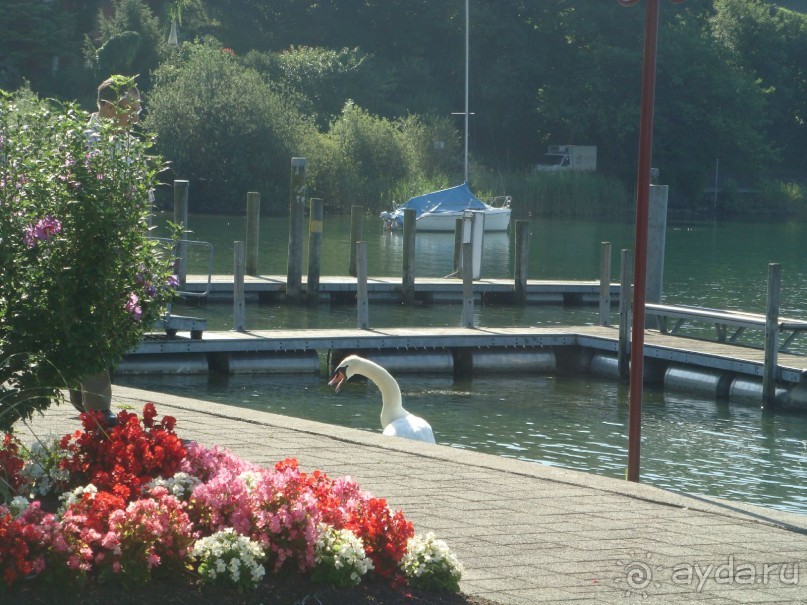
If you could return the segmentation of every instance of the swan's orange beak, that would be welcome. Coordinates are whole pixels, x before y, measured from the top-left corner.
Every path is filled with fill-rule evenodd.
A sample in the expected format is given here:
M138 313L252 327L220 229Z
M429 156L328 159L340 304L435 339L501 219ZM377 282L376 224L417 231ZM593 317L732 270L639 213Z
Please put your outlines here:
M338 393L347 379L345 371L341 368L337 368L331 380L329 381L328 386L332 386L335 387L335 392Z

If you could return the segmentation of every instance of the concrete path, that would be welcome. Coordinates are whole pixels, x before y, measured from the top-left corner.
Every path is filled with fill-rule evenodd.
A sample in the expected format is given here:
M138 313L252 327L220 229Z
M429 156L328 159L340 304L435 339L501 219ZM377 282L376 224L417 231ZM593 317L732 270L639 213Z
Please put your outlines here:
M432 531L450 544L466 567L461 590L508 605L546 604L707 603L715 605L747 603L807 604L807 515L794 515L757 507L678 494L656 488L443 446L431 446L372 433L212 403L141 391L115 386L115 405L130 404L140 411L144 401L154 401L159 415L175 415L178 435L209 445L222 445L245 459L268 466L285 457L296 457L305 471L319 469L334 477L350 475L375 496L386 498L393 509L402 509L418 532ZM75 411L68 405L53 407L30 424L38 436L61 435L80 427ZM25 440L26 427L19 427L19 435Z

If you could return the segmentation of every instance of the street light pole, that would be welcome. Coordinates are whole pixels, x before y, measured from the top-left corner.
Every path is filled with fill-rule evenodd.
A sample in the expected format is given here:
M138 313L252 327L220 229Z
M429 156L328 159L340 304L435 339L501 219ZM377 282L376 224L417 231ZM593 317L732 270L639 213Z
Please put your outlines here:
M652 144L659 7L659 0L647 0L646 10L642 81L637 186L637 201L635 235L633 309L631 337L628 442L628 463L626 476L628 481L638 482L640 478L640 461L644 355L644 344L649 198L652 157ZM633 6L640 0L617 0L622 6ZM684 0L671 0L677 4Z

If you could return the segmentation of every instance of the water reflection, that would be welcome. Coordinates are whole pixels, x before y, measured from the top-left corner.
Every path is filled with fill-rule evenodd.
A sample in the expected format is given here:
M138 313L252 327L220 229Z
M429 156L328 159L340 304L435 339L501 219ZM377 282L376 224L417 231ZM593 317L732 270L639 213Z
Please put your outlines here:
M429 421L440 444L623 479L627 462L627 390L622 384L594 379L578 380L548 376L519 376L506 378L506 388L502 388L502 378L485 377L459 382L448 376L405 375L399 379L406 408ZM714 496L807 514L807 417L794 415L762 413L756 406L730 405L649 389L645 393L642 439L642 482L677 491ZM373 384L351 380L339 395L332 392L320 376L211 376L197 377L121 377L117 383L376 432L380 432L380 393Z

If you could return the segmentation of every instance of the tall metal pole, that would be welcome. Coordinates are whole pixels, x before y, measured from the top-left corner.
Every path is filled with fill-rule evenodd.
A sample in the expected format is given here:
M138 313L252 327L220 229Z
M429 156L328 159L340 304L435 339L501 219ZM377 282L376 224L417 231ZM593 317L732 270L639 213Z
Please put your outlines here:
M640 479L640 459L643 380L645 311L649 201L656 63L659 7L659 0L647 0L644 43L637 185L637 204L635 234L634 280L632 330L630 364L628 449L627 479L637 483Z
M470 26L469 9L469 0L466 0L465 5L465 96L464 119L465 138L464 145L464 182L468 183L468 154L469 122L469 30Z

